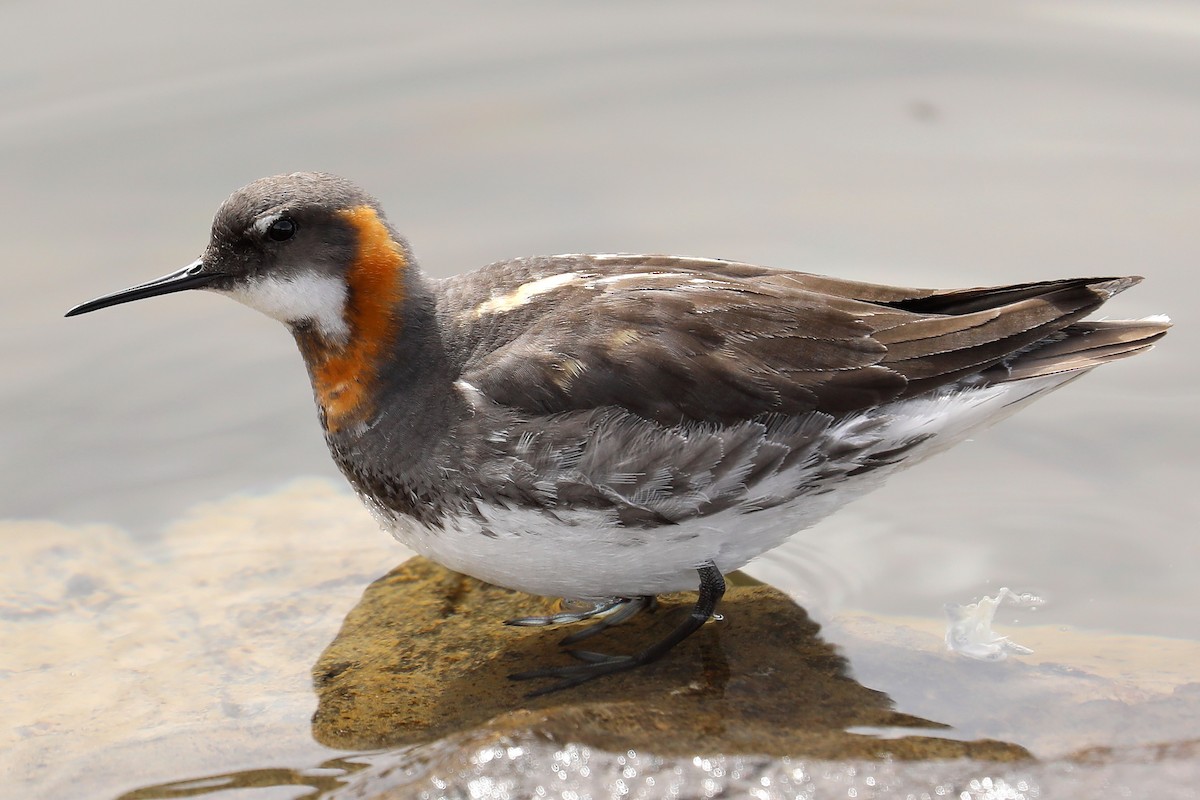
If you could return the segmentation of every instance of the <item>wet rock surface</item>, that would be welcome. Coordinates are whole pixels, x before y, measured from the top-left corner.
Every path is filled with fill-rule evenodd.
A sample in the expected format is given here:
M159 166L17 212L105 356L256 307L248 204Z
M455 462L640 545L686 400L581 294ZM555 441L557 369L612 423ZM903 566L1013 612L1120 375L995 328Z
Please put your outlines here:
M333 748L368 749L425 743L466 731L483 730L510 735L531 734L616 752L647 749L664 756L703 752L842 758L944 759L966 757L1004 761L1030 757L1023 747L987 740L967 742L926 735L943 724L895 712L888 697L851 679L845 659L819 635L819 626L782 592L764 585L731 586L718 611L722 614L655 664L534 698L525 696L540 683L510 681L509 673L571 661L557 644L566 629L518 628L501 625L502 620L555 611L547 600L502 589L448 571L424 559L414 557L371 585L312 671L320 703L312 724L315 739ZM587 647L617 653L632 653L662 636L689 610L695 595L664 595L657 613L643 614L588 641ZM846 732L853 727L911 729L913 734L889 739Z

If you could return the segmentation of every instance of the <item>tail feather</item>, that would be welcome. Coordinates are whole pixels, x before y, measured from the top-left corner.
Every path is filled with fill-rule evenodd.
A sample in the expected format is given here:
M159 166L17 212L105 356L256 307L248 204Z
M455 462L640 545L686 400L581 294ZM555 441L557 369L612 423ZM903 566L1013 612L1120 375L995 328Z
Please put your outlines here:
M1095 311L1114 294L1136 284L1141 279L1135 276L1068 279L1021 285L948 291L917 301L923 309L876 335L887 344L888 351L882 363L908 379L905 395L913 396L957 380L968 379L1013 363L1018 355L1037 350L1047 343L1060 341L1064 331ZM912 302L904 305L911 312Z
M1069 289L1086 289L1092 294L1098 305L1118 293L1138 284L1144 279L1140 276L1118 276L1052 280L1003 286L942 290L888 304L921 314L960 315L1010 306L1025 300L1038 300Z
M990 382L1001 382L1021 380L1059 373L1086 370L1106 363L1135 355L1151 348L1156 341L1164 336L1171 326L1170 320L1162 315L1139 320L1117 321L1076 322L999 364L981 373L981 377Z

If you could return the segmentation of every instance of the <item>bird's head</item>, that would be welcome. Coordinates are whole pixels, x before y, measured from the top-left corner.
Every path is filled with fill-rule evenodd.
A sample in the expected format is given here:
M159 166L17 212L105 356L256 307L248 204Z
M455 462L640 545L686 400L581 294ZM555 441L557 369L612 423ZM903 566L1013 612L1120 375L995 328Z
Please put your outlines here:
M401 329L412 261L406 245L386 221L377 202L351 182L329 174L305 172L260 179L233 193L220 207L213 222L209 243L200 258L183 268L149 282L103 296L70 309L68 317L127 302L190 289L201 289L224 294L286 324L294 333L308 363L319 403L334 427L341 418L365 414L364 400L379 372L386 351Z
M234 192L219 208L213 222L210 241L200 258L181 269L151 281L100 297L69 310L68 317L131 301L189 289L203 289L225 294L292 327L319 334L329 346L345 346L371 302L394 308L403 288L403 273L409 261L404 243L386 222L377 202L348 180L324 173L306 172L260 179Z

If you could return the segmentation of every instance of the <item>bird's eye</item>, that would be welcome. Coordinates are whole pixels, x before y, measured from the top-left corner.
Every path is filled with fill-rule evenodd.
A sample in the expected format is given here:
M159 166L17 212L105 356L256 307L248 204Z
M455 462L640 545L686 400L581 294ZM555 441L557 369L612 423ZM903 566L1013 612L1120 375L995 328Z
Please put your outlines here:
M297 224L291 219L286 217L282 217L272 222L266 231L267 237L273 241L280 242L286 241L294 236L298 229Z

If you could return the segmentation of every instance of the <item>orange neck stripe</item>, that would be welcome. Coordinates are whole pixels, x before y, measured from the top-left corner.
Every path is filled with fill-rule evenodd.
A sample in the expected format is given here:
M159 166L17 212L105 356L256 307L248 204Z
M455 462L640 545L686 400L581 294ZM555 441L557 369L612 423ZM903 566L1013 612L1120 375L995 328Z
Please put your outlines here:
M401 323L400 306L404 298L403 274L408 265L405 255L373 208L364 205L339 212L353 227L357 235L357 253L346 275L348 294L345 314L350 333L348 341L343 348L319 347L314 355L311 371L315 394L325 414L325 428L335 433L347 425L367 419L372 412L372 391L386 347Z

